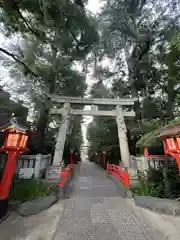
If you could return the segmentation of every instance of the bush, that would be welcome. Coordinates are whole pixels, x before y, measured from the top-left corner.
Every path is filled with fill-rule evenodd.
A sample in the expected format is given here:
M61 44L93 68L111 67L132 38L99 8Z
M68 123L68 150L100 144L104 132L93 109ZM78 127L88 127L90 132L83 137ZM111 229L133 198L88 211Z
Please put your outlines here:
M135 187L132 188L133 193L138 195L145 196L150 196L164 198L169 198L174 199L179 198L180 194L180 177L178 169L176 164L170 164L169 166L163 167L159 169L149 169L147 179L144 178L140 176L139 179L139 185ZM167 174L166 171L163 170L167 170Z
M132 192L137 195L144 196L149 196L158 197L158 191L159 191L157 187L156 187L152 184L148 183L147 179L146 181L142 181L138 186L132 188Z
M13 181L9 196L9 199L13 200L17 200L18 202L22 202L39 197L42 197L47 196L53 193L55 189L54 188L53 186L39 181L33 180L26 180L22 179L24 180L15 180Z

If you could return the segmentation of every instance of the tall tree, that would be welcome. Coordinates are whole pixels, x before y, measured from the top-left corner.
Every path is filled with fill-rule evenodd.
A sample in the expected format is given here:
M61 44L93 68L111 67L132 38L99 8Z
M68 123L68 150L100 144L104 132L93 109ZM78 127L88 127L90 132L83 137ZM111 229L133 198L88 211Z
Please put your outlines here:
M164 0L160 1L135 1L129 0L109 1L107 0L99 16L99 24L101 39L100 43L95 49L94 56L95 72L98 80L102 82L108 79L112 85L111 92L111 97L136 97L138 100L135 106L136 118L136 122L127 121L128 128L134 141L131 145L135 145L136 141L149 131L154 130L154 120L158 127L168 122L168 120L178 116L179 110L177 104L179 100L179 96L178 92L179 86L179 76L178 72L179 66L178 44L179 14L178 7L179 1L168 1ZM104 62L109 60L109 66L104 67ZM147 122L152 126L147 128Z
M100 16L102 23L102 33L104 37L104 41L105 53L109 54L119 61L120 52L124 51L128 70L128 79L132 97L142 97L141 94L143 92L143 97L149 95L149 90L147 87L147 73L144 72L142 68L142 63L147 62L151 63L151 56L150 54L154 45L161 41L175 29L177 24L178 13L176 11L172 12L174 8L174 1L160 3L160 1L127 1L122 0L120 1L106 1L106 4ZM141 119L142 115L140 107L140 103L136 103L135 108L137 119Z
M80 61L84 60L86 56L91 49L94 43L97 41L98 37L94 22L90 15L86 13L84 6L86 1L63 1L57 0L52 2L48 0L38 1L40 0L28 1L1 1L0 6L2 11L0 20L3 24L6 35L12 35L16 33L20 34L22 40L15 50L2 48L0 50L5 56L16 62L12 71L12 75L17 77L23 85L27 92L28 87L32 86L29 92L32 97L37 99L36 103L40 112L40 116L37 125L38 134L40 138L39 143L39 150L43 145L43 141L48 121L48 117L50 106L48 96L49 93L58 93L70 95L82 96L85 89L84 75L72 69L74 61Z

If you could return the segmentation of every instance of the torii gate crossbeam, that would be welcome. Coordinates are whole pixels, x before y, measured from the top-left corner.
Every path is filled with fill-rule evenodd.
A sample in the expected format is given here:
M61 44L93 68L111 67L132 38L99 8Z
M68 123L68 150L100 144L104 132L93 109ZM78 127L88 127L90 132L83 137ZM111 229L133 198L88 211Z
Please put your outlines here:
M50 94L49 97L50 97L52 102L61 103L79 104L84 105L104 105L115 106L119 105L126 106L133 106L135 101L138 99L132 98L123 98L119 99L105 98L87 98L75 97L59 96L54 94Z
M93 116L115 116L113 117L117 116L117 114L116 110L109 111L105 111L99 110L98 111L94 110L84 110L74 109L70 109L70 115L76 115ZM126 117L135 117L135 112L133 111L123 111L123 116ZM60 108L62 109L51 109L51 114L56 115L62 114L62 113L64 109L65 108Z

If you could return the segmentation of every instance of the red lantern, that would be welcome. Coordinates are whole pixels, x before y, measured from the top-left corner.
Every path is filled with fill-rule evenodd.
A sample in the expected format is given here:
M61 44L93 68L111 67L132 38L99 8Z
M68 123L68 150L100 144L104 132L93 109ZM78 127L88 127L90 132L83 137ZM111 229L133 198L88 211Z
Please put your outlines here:
M180 139L178 138L168 138L163 140L165 154L170 155L176 159L178 166L180 172Z
M3 147L1 148L7 151L12 150L18 150L23 152L27 150L27 146L28 136L26 133L22 132L19 131L13 128L9 128L4 131L5 133L5 143Z
M20 154L28 150L27 147L28 136L25 129L21 127L18 126L17 122L12 120L8 127L2 130L5 134L5 141L4 145L1 149L1 151L7 151L8 153L8 159L6 164L5 167L0 186L0 217L4 214L3 210L4 206L7 206L7 200L9 192L13 177L16 167L16 160Z
M176 138L177 143L178 151L180 151L180 138Z

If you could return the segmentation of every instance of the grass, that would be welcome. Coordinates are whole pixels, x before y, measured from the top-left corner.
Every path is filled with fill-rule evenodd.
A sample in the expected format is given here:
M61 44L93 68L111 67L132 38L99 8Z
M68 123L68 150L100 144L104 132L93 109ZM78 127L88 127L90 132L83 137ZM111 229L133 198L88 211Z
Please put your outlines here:
M41 182L38 180L26 180L22 179L24 180L14 180L10 191L9 198L9 199L18 201L20 204L20 202L24 202L28 200L37 198L38 197L42 197L50 195L54 192L54 186L46 183Z
M149 184L147 181L143 181L145 182L142 182L137 186L132 187L131 191L132 189L132 191L135 195L144 196L148 196L157 197L158 195L158 190L153 184Z

